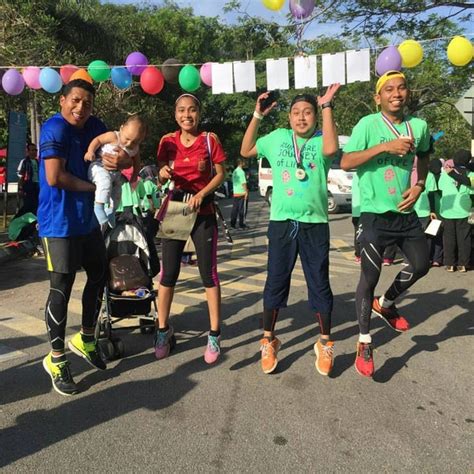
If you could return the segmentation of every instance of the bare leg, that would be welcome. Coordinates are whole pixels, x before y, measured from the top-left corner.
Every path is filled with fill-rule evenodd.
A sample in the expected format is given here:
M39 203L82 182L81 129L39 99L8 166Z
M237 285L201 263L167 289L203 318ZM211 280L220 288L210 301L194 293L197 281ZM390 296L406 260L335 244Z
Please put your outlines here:
M220 327L221 313L221 293L220 286L215 286L217 287L205 288L207 298L208 306L210 321L210 329L214 331L218 331ZM161 322L161 316L160 319Z

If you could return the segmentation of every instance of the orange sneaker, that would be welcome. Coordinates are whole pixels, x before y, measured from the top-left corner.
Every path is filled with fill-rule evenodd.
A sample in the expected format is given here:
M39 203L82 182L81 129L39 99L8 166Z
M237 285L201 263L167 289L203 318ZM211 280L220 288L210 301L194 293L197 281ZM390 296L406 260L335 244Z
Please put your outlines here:
M379 302L379 298L375 297L373 301L372 311L377 315L381 317L391 328L398 332L404 332L410 329L410 324L403 316L399 314L397 309L395 305L390 306L392 307L386 308L382 307Z
M275 337L271 342L268 338L265 337L260 340L261 348L260 346L261 354L261 364L263 372L266 374L272 373L275 369L278 363L277 354L279 350L281 343L279 339Z
M334 348L334 341L327 341L326 344L322 344L320 338L314 345L314 350L316 355L316 359L315 366L317 371L322 375L327 376L331 371L333 366Z

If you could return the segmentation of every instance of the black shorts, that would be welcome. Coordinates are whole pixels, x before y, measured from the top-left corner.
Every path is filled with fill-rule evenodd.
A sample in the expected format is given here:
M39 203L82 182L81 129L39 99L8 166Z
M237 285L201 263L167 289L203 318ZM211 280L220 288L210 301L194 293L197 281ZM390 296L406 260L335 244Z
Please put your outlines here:
M417 214L414 212L407 214L392 212L387 212L382 214L370 213L361 213L357 238L360 244L362 245L371 243L378 247L386 247L393 244L398 244L405 240L409 240L426 239Z
M81 236L60 238L52 237L43 237L42 242L48 271L52 272L68 274L69 273L74 273L83 266L84 257L91 258L104 259L106 251L102 234L98 228L89 234Z

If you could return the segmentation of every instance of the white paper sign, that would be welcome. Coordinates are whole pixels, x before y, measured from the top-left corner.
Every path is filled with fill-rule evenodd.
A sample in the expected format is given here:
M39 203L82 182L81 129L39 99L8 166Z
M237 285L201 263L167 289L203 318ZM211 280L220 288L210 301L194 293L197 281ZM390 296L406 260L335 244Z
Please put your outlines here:
M266 62L267 88L267 90L274 90L278 89L282 90L289 89L288 57L275 60L276 59L267 59Z
M437 219L432 219L434 220L431 220L425 231L425 234L433 236L435 236L437 235L441 225L442 221Z
M322 80L323 86L328 86L335 83L345 84L345 52L333 54L322 54Z
M347 83L351 83L359 81L364 82L370 81L370 50L368 49L356 51L354 50L346 51L346 59L347 79Z
M256 84L255 63L254 61L238 62L237 61L233 63L234 76L235 88L235 92L242 92L246 91L255 92L256 90Z
M233 93L233 66L231 62L221 64L217 63L212 63L212 93L215 94L225 93L229 94Z
M317 63L315 54L310 56L299 56L294 58L295 89L302 89L307 87L312 88L317 88Z

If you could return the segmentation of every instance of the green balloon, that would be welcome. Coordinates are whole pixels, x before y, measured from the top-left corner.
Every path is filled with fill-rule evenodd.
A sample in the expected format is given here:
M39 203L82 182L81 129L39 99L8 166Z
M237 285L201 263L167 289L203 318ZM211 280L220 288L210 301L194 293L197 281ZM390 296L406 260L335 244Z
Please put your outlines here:
M110 68L106 62L101 60L93 60L88 66L88 72L92 79L96 81L104 81L109 79L111 74Z
M199 88L201 84L201 80L199 72L194 66L190 65L185 65L179 73L179 78L178 78L181 88L188 92L194 92Z

